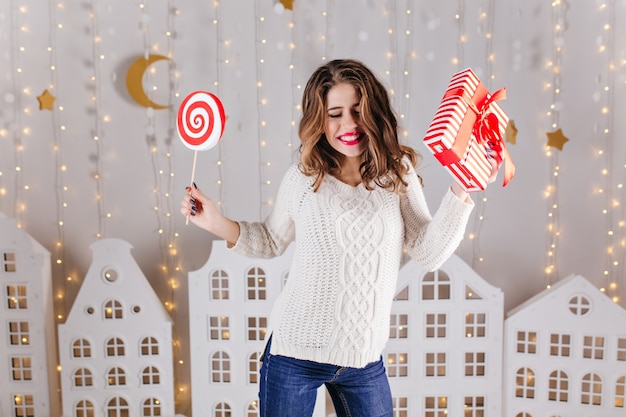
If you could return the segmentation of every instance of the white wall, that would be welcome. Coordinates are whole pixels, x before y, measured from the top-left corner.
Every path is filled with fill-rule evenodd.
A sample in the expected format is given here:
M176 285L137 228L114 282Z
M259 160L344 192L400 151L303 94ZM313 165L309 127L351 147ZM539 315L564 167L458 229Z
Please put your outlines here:
M395 93L398 112L407 112L408 141L425 156L420 170L433 211L451 179L420 142L452 73L471 66L492 90L507 86L508 98L501 104L519 128L516 145L508 145L517 166L517 176L505 190L496 183L474 200L489 199L478 206L468 229L477 239L466 239L457 253L483 277L505 292L505 309L510 309L543 289L549 281L577 272L602 288L615 279L619 288L610 294L625 298L623 271L605 278L603 271L608 265L607 247L614 245L620 261L624 261L624 228L617 225L624 217L624 189L616 186L624 177L626 127L622 115L625 103L626 1L569 1L567 10L559 8L555 18L550 2L538 0L522 1L468 0L464 1L360 0L350 1L295 0L294 11L275 12L273 1L59 1L15 0L0 3L0 210L17 222L52 253L56 308L63 322L91 259L88 246L100 237L122 238L134 246L133 254L175 320L176 356L182 360L177 369L178 403L184 405L189 386L185 272L198 269L206 261L212 237L184 224L177 207L191 176L193 152L183 146L176 135L174 119L179 102L191 91L202 89L219 94L229 115L221 145L199 154L195 182L209 194L222 201L227 214L237 219L257 220L266 215L285 168L292 162L297 140L291 122L298 119L299 88L324 57L355 57L367 63ZM171 69L164 60L154 64L143 82L155 102L172 105L171 110L148 111L131 100L124 83L129 63L148 52L171 56ZM549 243L549 200L544 197L557 161L560 168L556 191L561 232L556 253L557 273L549 280L544 273ZM555 119L570 140L556 158L545 156L546 136ZM54 110L39 110L38 98L46 88L56 97ZM548 65L557 44L563 46L559 76ZM547 115L554 102L554 88L545 86L557 79L561 81L561 97L556 104L557 114ZM553 40L559 15L564 26L563 42ZM613 198L623 205L601 214ZM613 73L608 70L611 55L616 65ZM608 30L602 28L607 21L615 24ZM608 103L608 117L600 110ZM484 35L493 29L491 41Z

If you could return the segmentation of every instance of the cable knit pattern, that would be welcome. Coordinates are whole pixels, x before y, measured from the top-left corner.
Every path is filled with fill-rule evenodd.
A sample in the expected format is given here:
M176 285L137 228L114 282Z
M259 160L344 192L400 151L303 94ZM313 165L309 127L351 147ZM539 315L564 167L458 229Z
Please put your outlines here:
M433 217L428 210L421 185L415 172L411 170L404 179L409 183L409 192L402 196L377 187L371 192L362 185L352 187L328 175L317 192L313 192L313 179L302 174L296 165L292 165L282 181L273 211L263 223L240 222L240 236L233 249L246 256L267 258L282 254L295 238L296 246L288 280L273 309L269 322L268 335L272 334L271 353L341 366L362 367L371 362L378 360L388 338L389 319L403 247L425 269L436 270L456 249L462 238L473 204L462 202L450 191L444 196L440 207Z

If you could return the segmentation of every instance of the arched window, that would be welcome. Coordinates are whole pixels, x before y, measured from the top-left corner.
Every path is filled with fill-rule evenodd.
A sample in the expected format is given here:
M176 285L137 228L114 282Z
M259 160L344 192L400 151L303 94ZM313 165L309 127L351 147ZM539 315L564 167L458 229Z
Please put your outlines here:
M106 343L105 355L108 357L125 356L125 346L123 340L120 338L114 337L109 339Z
M161 409L161 401L155 398L148 398L143 402L142 407L142 412L141 417L158 417L162 416Z
M265 273L263 269L258 267L253 267L248 270L247 277L247 300L266 300L266 277Z
M152 366L148 366L143 369L141 379L143 385L160 385L160 373L157 367Z
M210 283L210 298L213 300L229 300L229 278L227 273L223 270L216 270L211 274Z
M128 403L124 398L118 397L114 397L107 403L106 408L106 417L130 417L130 409Z
M602 380L600 376L594 373L588 373L583 377L581 387L581 404L594 405L598 406L602 405Z
M625 408L625 398L626 380L626 376L621 376L623 377L618 378L616 382L615 391L615 397L614 406L618 408Z
M518 398L524 398L533 399L535 392L535 375L533 371L529 368L519 368L516 374L515 387L515 396Z
M93 377L92 373L89 369L85 368L79 368L74 372L73 379L73 387L93 387Z
M115 300L110 300L105 303L104 310L104 319L123 319L123 310L122 305L119 301Z
M446 273L440 270L432 272L428 272L424 277L422 281L422 300L449 300L451 297L451 287L450 280Z
M232 416L231 411L231 407L228 403L222 402L220 403L219 403L214 407L214 411L213 416L216 417L230 417Z
M95 413L94 404L87 400L80 400L76 405L74 411L74 417L94 417Z
M259 405L257 400L254 400L248 404L246 413L246 417L259 417Z
M122 368L118 367L113 367L108 371L107 376L107 386L119 386L126 385L126 376L125 372Z
M75 358L87 357L91 357L91 346L89 341L85 339L76 339L72 344L72 357Z
M210 367L211 380L215 383L231 383L231 372L230 374L231 367L229 355L225 352L219 351L213 354L211 358Z
M250 355L248 359L248 382L251 384L256 384L258 381L258 374L260 366L260 353L256 352Z
M548 399L551 401L568 402L569 384L569 379L567 374L563 371L556 370L551 373L549 377L548 392Z
M153 337L146 337L141 340L140 345L140 352L141 356L154 356L159 355L159 344L157 339Z

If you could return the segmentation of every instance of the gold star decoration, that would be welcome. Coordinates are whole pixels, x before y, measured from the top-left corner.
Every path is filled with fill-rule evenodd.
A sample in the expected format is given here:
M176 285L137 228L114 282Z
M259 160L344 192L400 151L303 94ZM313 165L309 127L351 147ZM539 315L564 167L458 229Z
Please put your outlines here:
M53 104L56 98L57 97L53 96L47 89L42 93L43 94L37 97L37 98L39 102L39 109L42 110L46 109L49 110L53 110Z
M516 138L518 131L515 124L514 120L510 119L506 127L505 132L505 139L507 143L516 144Z
M280 0L280 2L285 8L286 9L293 10L293 4L295 0Z
M560 128L553 132L547 132L547 146L553 147L562 150L564 145L569 139L565 136Z

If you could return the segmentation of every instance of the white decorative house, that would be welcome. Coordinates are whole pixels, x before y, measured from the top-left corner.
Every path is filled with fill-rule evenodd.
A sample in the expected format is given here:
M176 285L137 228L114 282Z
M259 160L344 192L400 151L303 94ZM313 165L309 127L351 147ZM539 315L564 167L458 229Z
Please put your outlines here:
M0 409L0 416L13 417L48 417L58 414L60 409L58 373L56 369L55 328L52 293L50 253L27 233L18 227L14 219L7 218L0 212L0 285L2 293L0 312Z
M394 404L394 417L452 416L475 417L501 417L502 348L503 342L503 292L489 284L455 254L438 270L432 273L421 269L415 262L409 261L399 270L398 291L393 304L390 322L390 338L384 353Z
M224 240L214 240L207 263L199 270L189 272L189 301L192 415L208 417L240 416L251 417L258 416L258 372L271 309L287 278L292 257L293 245L281 256L273 259L257 259L245 257L227 248ZM325 416L324 389L319 392L314 416Z
M65 322L58 326L59 352L61 368L62 406L65 417L81 417L130 416L137 417L173 417L175 412L174 405L172 334L172 321L131 254L131 244L119 239L102 239L91 245L93 260Z
M505 364L506 373L503 385L506 417L613 417L626 415L625 401L626 375L626 311L612 301L592 284L579 275L571 275L533 297L510 312L505 322Z

